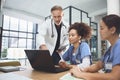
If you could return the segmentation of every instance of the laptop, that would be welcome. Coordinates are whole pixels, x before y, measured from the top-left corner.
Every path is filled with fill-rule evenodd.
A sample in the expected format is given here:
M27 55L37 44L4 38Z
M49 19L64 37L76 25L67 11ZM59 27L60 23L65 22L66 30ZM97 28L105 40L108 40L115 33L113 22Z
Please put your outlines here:
M68 68L62 68L58 66L55 66L53 62L52 56L50 54L49 50L25 50L26 56L27 56L30 63L33 69L43 71L51 72L56 73L66 71L70 69Z

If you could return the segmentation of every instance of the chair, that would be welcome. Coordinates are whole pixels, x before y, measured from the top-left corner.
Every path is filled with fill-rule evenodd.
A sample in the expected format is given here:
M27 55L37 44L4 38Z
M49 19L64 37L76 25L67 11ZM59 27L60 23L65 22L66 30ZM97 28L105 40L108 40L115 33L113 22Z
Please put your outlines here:
M5 60L1 60L0 63L0 67L7 66L21 66L20 62L18 61L13 61Z

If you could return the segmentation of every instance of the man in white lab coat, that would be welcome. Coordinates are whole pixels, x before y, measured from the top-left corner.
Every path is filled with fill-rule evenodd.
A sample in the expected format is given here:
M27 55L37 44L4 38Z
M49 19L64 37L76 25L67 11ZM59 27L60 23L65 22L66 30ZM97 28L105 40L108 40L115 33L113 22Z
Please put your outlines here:
M64 20L63 22L63 10L61 6L56 6L58 5L54 6L51 8L51 13L52 19L49 19L44 22L39 28L39 32L37 36L37 44L39 44L39 49L44 50L49 50L51 55L53 58L54 63L56 66L61 58L59 54L57 53L57 49L58 50L60 46L64 46L69 45L68 36L68 26L69 28L68 22L67 24Z

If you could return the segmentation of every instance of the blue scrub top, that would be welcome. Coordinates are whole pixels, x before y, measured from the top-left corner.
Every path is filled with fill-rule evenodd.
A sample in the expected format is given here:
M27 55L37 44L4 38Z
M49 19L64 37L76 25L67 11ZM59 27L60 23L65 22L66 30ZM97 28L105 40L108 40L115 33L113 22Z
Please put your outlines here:
M85 41L82 41L79 46L74 56L73 53L73 49L74 49L73 45L70 46L68 50L64 53L63 58L65 61L70 61L70 64L74 64L74 65L82 63L82 59L87 56L90 56L91 59L91 54L89 46ZM91 61L90 60L90 62L91 62Z
M105 53L102 58L101 60L104 64L105 73L106 72L108 72L106 73L111 72L112 69L108 69L110 70L106 69L105 65L108 63L111 63L111 66L114 67L116 65L120 64L120 39L118 39L116 43L115 42L114 46L110 47L109 48Z

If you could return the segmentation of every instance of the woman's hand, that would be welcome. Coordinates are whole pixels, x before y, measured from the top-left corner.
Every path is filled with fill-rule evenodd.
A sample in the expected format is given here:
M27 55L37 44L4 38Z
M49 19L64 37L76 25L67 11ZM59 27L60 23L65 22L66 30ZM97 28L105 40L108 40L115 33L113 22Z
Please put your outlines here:
M69 65L67 66L71 69L75 67L77 67L77 65Z
M69 66L69 64L65 63L67 62L62 61L60 63L59 61L59 66L63 68L68 68Z
M82 72L78 66L74 67L70 70L71 75L76 76L74 77L79 77Z

